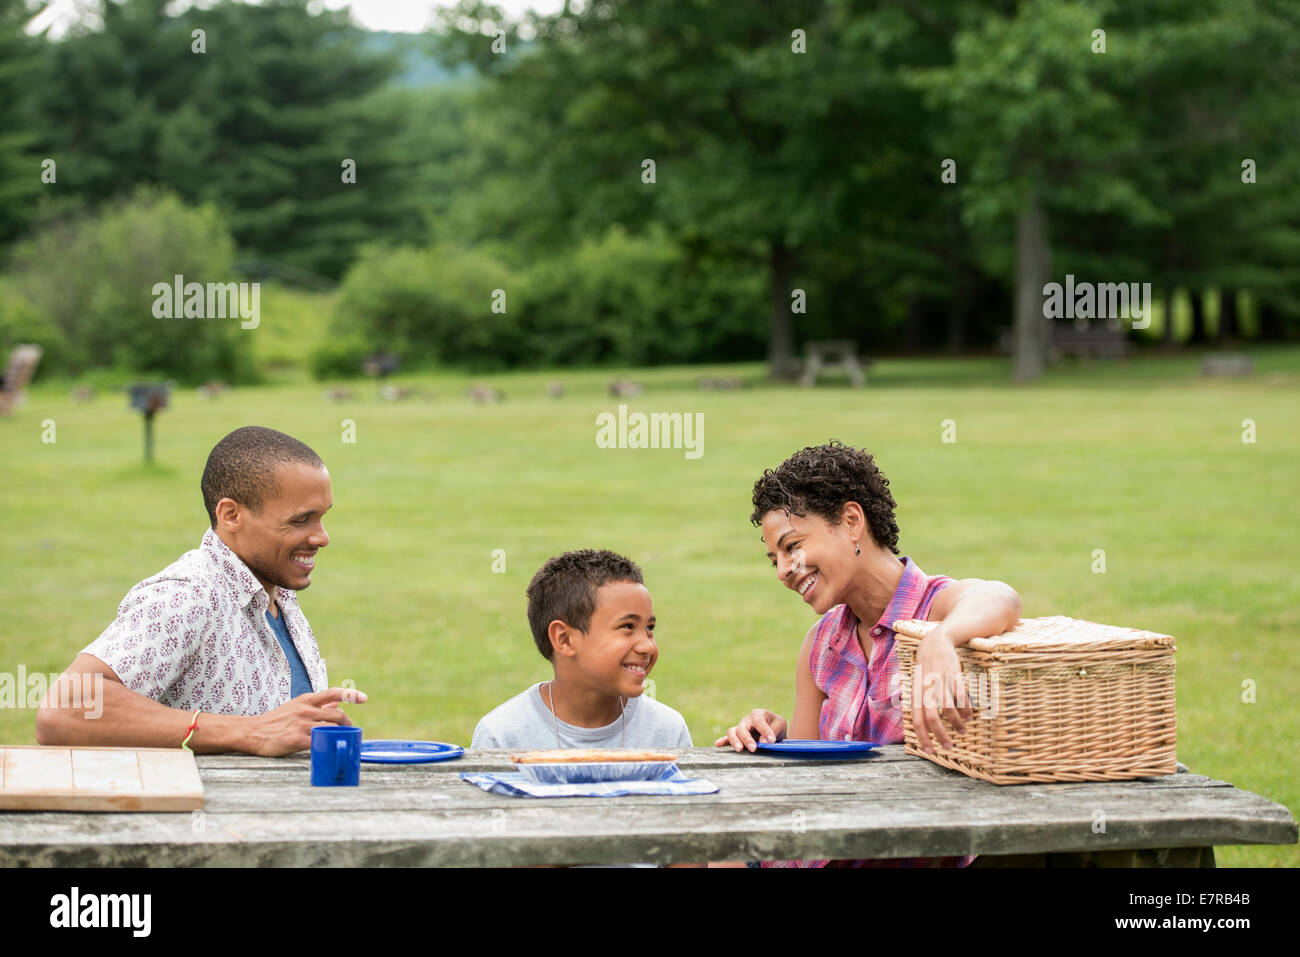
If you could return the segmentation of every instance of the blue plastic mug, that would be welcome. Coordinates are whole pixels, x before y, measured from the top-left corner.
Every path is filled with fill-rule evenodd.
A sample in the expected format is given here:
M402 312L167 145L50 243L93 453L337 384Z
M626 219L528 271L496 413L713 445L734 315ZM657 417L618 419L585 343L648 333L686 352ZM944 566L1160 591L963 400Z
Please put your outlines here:
M316 726L311 731L311 785L316 786L355 786L359 784L361 757L362 728L349 726Z

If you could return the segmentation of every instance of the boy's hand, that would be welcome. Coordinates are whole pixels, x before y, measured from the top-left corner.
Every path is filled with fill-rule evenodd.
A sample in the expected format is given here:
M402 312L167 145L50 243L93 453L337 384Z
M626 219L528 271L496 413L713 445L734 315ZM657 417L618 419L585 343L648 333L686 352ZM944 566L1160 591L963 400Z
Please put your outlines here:
M741 720L738 725L728 729L726 735L715 742L715 747L722 747L729 743L737 752L745 748L752 752L756 751L756 743L755 736L767 743L783 740L788 727L786 718L765 709L756 709Z

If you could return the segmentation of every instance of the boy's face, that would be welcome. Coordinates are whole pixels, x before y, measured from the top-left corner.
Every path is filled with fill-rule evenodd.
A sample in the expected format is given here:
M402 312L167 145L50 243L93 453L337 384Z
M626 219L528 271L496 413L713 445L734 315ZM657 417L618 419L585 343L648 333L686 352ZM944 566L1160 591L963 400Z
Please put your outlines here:
M614 696L636 697L642 694L645 680L657 660L658 651L654 636L655 621L650 594L644 585L630 582L612 582L599 587L596 594L596 605L587 633L576 632L573 639L575 664L586 682Z

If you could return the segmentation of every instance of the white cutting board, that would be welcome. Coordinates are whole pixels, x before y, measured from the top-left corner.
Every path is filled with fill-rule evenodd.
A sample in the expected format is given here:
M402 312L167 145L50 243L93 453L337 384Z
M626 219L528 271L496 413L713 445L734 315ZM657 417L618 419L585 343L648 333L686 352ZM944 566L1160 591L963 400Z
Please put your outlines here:
M0 810L119 811L188 811L204 807L203 789L192 752L180 749L75 747L0 746Z

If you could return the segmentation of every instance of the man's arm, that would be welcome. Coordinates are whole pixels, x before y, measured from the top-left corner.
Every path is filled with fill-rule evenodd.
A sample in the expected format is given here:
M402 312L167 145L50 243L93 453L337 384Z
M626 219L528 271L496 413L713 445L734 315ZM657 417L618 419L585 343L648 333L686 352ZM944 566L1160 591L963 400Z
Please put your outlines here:
M81 653L42 701L36 717L36 741L42 745L126 746L172 748L182 745L194 713L171 708L127 688L109 666L92 655ZM197 753L234 752L279 756L310 748L310 728L323 723L350 725L349 717L337 706L340 701L366 701L364 693L347 689L333 689L299 696L279 708L258 716L221 715L203 712L188 746Z

